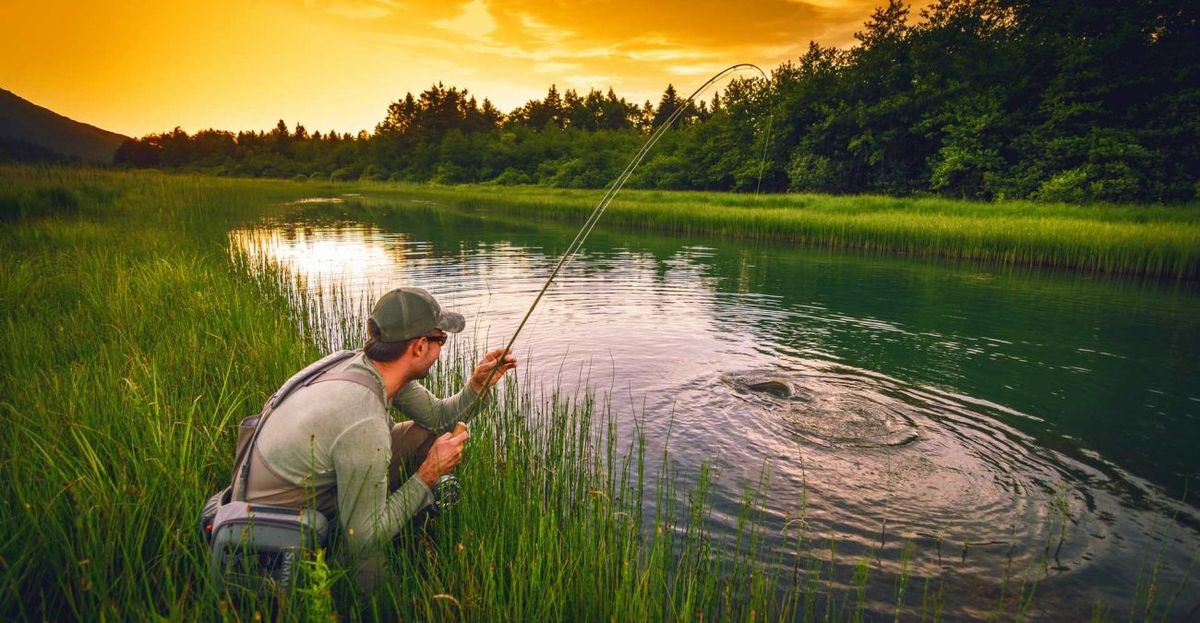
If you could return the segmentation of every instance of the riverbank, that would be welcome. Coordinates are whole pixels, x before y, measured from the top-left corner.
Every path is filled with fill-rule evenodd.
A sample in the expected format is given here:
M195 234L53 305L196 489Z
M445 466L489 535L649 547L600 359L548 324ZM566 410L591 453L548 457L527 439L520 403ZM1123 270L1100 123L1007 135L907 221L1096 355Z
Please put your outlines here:
M1200 205L1170 206L1097 205L1086 206L1015 201L989 203L933 198L894 198L868 195L842 196L804 194L764 195L671 191L623 190L602 218L603 226L671 233L791 242L805 245L979 261L1018 266L1042 266L1086 271L1179 279L1200 279ZM603 195L602 191L478 185L446 186L365 183L359 186L372 197L418 197L463 208L582 223Z
M0 505L0 613L5 620L218 620L327 619L330 611L347 620L730 620L861 619L865 613L938 619L946 599L942 576L916 577L906 565L868 556L848 562L836 543L805 541L803 515L787 520L789 551L758 552L756 484L748 484L736 548L714 541L707 528L709 471L702 467L695 490L677 493L668 474L643 473L642 440L614 438L603 400L556 401L552 388L511 386L473 428L471 452L459 471L468 493L429 546L401 553L387 591L359 600L339 566L310 566L302 591L280 602L231 602L211 585L194 517L207 496L229 478L234 426L295 370L332 346L322 330L334 323L356 336L360 309L350 300L335 317L316 317L302 299L290 298L289 277L229 255L228 229L286 209L279 204L322 194L376 191L372 188L55 168L0 167L0 203L12 216L0 222L0 256L7 272L0 282L0 406L5 425L0 448L5 504ZM1038 565L964 597L982 611L1021 615L1037 610ZM1147 559L1145 593L1132 597L1134 611L1154 613L1173 587L1156 587L1157 562ZM459 385L466 363L460 358L440 367L430 382L436 391ZM967 546L946 542L947 552Z

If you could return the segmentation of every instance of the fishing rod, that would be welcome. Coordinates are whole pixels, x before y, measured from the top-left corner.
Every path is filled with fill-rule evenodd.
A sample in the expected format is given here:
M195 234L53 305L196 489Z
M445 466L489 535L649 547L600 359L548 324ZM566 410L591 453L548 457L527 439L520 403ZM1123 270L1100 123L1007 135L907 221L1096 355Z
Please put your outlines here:
M769 80L767 74L755 64L740 63L729 67L713 76L698 88L675 109L668 118L652 131L651 135L609 187L558 261L528 309L499 357L483 385L484 390L490 387L493 379L511 350L517 338L555 278L581 247L603 213L616 195L624 186L633 172L661 137L674 123L701 93L726 75L747 69L756 71L765 81ZM763 161L760 166L758 185L755 192L756 197L759 191L765 166L766 146L764 144ZM769 143L773 115L768 115L767 143Z

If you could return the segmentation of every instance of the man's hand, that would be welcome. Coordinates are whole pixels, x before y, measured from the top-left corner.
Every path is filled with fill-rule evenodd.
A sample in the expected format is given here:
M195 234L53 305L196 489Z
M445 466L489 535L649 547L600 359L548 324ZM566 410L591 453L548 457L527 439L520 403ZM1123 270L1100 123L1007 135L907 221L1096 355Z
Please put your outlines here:
M475 368L469 381L471 388L478 394L482 394L485 389L484 384L491 375L489 387L496 384L506 372L517 367L517 358L511 353L504 357L499 369L493 376L492 372L505 349L497 348L487 353Z
M417 475L431 488L440 477L450 472L461 460L463 449L463 445L469 437L469 431L465 430L458 434L446 433L437 438L429 449L425 460L417 470Z

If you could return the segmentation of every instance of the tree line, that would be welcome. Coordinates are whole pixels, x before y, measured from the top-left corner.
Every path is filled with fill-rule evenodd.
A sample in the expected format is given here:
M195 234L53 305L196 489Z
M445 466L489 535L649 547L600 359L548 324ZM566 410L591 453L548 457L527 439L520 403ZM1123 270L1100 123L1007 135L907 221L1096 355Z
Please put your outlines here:
M670 84L657 103L634 104L610 90L582 93L550 87L546 95L507 113L461 89L440 84L392 103L374 130L356 135L314 132L281 121L271 132L173 131L129 140L118 149L116 162L128 166L198 170L227 175L545 185L600 188L612 182L652 130L682 107L682 114L631 179L630 186L662 189L799 191L893 194L931 193L964 198L1022 198L1078 202L1107 201L1174 202L1200 198L1200 4L1190 0L1113 0L1102 3L1036 0L939 0L913 18L906 4L893 0L873 13L849 48L824 47L813 41L803 55L774 69L768 79L738 79L707 100L688 101Z

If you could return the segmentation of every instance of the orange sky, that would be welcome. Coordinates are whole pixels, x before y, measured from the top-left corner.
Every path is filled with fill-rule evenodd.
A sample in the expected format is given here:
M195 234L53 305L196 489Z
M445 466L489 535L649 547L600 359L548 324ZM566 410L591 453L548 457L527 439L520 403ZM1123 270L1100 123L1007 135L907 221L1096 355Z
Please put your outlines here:
M0 0L0 87L74 119L135 137L181 126L189 132L208 127L234 130L271 128L279 118L324 132L370 130L383 118L388 103L440 81L488 98L505 112L543 94L550 84L581 90L610 87L631 100L657 99L669 81L686 93L723 68L738 62L756 63L768 71L784 60L796 58L812 39L826 45L846 46L880 0L767 0L744 2L715 0L619 1L471 0L122 0L114 3L53 0Z

